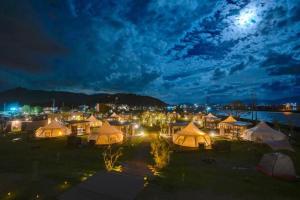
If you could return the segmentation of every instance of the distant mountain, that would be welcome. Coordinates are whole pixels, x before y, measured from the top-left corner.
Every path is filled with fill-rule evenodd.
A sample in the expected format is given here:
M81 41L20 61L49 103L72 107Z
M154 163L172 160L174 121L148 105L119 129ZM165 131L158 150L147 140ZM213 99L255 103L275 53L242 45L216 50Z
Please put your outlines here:
M21 104L25 104L47 106L52 106L52 100L55 99L55 104L58 106L64 105L67 106L90 105L94 105L97 103L108 103L125 104L133 106L165 106L166 103L156 98L148 96L144 96L132 94L121 93L113 94L107 94L103 93L95 94L87 95L89 94L67 92L55 91L31 90L23 88L16 88L0 92L0 104L12 102L17 102Z

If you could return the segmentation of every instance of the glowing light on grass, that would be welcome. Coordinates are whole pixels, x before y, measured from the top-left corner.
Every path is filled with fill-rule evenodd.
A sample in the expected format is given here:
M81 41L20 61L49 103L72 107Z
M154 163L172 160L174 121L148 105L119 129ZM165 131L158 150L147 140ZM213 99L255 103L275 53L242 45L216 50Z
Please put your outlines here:
M148 183L149 185L148 178L146 175L144 178L144 187L147 187Z
M65 181L58 186L60 190L64 190L68 189L71 185L68 181L65 180Z
M143 131L141 131L137 134L134 135L137 137L144 137L145 136L145 132Z
M215 137L216 135L215 131L210 131L209 135L212 137Z

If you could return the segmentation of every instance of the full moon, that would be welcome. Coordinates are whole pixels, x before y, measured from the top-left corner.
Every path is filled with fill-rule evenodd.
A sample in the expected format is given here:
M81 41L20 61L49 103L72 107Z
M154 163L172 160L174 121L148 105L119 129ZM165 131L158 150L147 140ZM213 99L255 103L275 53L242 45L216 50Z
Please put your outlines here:
M257 19L256 20L257 16L255 9L250 9L252 10L245 10L241 11L239 15L237 17L236 21L236 25L238 25L238 26L243 28L248 27L255 24Z

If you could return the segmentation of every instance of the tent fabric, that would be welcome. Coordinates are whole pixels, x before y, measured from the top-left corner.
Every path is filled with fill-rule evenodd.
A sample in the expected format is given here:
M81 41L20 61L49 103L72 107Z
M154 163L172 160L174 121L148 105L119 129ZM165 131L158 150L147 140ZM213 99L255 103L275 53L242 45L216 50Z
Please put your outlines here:
M280 140L276 141L266 141L265 143L269 146L274 150L284 150L295 151L291 145L290 144L288 140Z
M91 115L87 120L89 121L91 126L94 127L101 126L102 124L103 123L99 120L93 115Z
M42 137L40 138L49 137L57 137L69 135L71 134L71 130L59 122L55 120L52 120L50 123L43 127L40 127L40 128L36 130L35 135L37 137Z
M205 145L206 147L211 145L211 140L209 136L204 132L200 130L195 126L193 122L191 122L184 128L180 131L174 134L173 137L173 143L174 143L181 146L190 147L198 147L201 143Z
M229 116L224 120L219 123L218 126L219 129L225 129L232 128L232 126L238 121L234 118L232 117L234 116L229 115L231 116Z
M246 140L254 141L255 142L259 142L274 141L286 140L287 139L286 135L279 131L273 129L264 122L260 122L258 125L250 129L245 130L245 131L243 134L243 138Z
M284 154L280 153L271 153L267 154L264 154L262 158L257 166L257 170L262 172L270 176L289 180L295 180L296 178L296 174L293 162L290 157Z
M221 123L233 123L238 121L234 118L234 117L230 115L230 116L225 119L226 120L221 121Z
M217 117L211 113L209 113L209 114L204 117L207 118L211 118L214 119L212 118L217 119L219 118Z
M123 141L123 132L112 126L107 122L104 122L100 128L94 130L89 137L89 140L95 140L96 142L96 144L103 145L110 144L119 143Z
M114 113L109 117L114 118L120 118L120 116L115 113Z

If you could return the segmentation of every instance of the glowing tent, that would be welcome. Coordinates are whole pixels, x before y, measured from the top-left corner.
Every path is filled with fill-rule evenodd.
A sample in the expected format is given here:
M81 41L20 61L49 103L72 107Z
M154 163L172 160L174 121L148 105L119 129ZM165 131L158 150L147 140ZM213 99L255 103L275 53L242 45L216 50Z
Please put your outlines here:
M52 120L50 123L43 127L41 127L35 131L35 136L40 138L55 137L59 137L69 135L71 134L71 130L57 121L56 120Z
M230 115L231 116L228 116L225 120L221 121L218 125L218 128L222 129L221 128L225 129L230 128L233 123L237 122L237 121L234 117Z
M99 120L93 115L92 115L86 120L90 122L90 126L93 127L98 127L102 125L102 122Z
M190 147L198 147L199 145L200 144L204 144L206 148L207 147L211 145L211 140L209 136L204 132L200 130L195 126L193 122L190 122L185 128L178 132L173 135L173 143L181 146Z
M207 114L206 116L203 116L207 119L213 120L217 120L220 119L211 113Z
M231 114L230 116L226 118L226 119L221 122L222 123L233 123L237 121Z
M95 144L105 145L109 144L120 143L123 141L123 132L112 126L107 122L104 122L100 128L93 129L93 130L90 136L89 135L89 140L95 140Z
M286 140L287 138L287 136L281 132L273 129L264 122L260 122L259 124L254 127L250 129L245 130L243 134L243 138L246 140L248 140L256 142L260 142L275 141Z
M119 119L120 117L118 114L114 113L109 117Z
M295 180L296 178L296 174L293 162L290 157L284 154L280 153L270 153L268 154L264 154L260 162L257 167L257 171L258 170L270 176L289 180Z
M220 119L217 117L210 113L208 115L204 116L204 127L212 129L216 129L219 121Z

